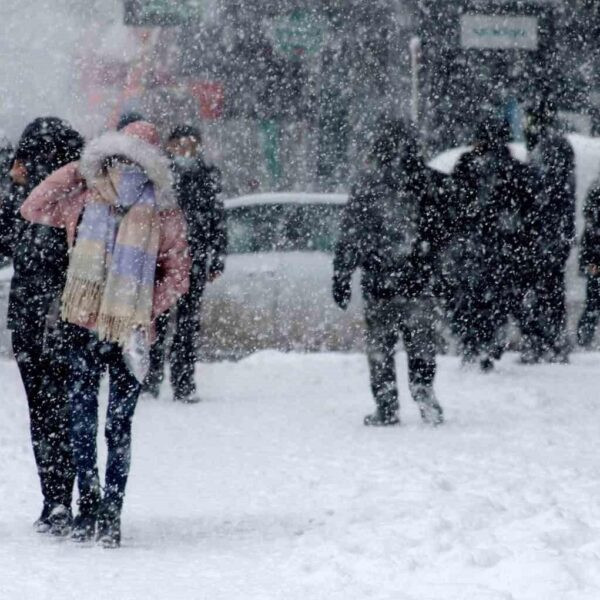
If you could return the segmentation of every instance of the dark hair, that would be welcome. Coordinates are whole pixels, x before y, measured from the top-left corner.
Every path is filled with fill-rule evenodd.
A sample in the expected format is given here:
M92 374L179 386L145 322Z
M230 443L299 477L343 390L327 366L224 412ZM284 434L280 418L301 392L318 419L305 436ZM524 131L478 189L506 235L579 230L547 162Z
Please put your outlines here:
M132 160L123 155L117 154L111 155L106 157L102 162L102 171L106 174L107 169L119 164L131 164Z
M168 141L185 137L194 137L200 144L202 141L202 134L199 128L192 125L183 124L175 127L171 132L168 137Z
M136 111L130 111L122 113L116 126L116 130L119 131L128 125L132 123L145 120L145 117L140 113Z

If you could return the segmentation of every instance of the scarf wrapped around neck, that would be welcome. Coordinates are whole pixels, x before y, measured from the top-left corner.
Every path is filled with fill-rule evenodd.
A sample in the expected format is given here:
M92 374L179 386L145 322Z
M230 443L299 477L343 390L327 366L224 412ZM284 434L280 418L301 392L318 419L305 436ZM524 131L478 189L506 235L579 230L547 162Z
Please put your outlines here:
M137 328L148 334L151 322L155 274L159 242L159 217L154 186L140 166L119 164L109 168L91 183L91 193L84 209L75 244L70 257L66 285L63 293L61 311L63 320L78 324L93 323L100 339L124 346Z

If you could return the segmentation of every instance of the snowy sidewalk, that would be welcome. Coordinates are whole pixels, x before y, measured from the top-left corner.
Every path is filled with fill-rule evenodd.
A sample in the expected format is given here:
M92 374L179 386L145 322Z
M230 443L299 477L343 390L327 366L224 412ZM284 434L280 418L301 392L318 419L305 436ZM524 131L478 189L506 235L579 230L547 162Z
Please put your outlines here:
M141 402L135 419L133 464L123 520L124 543L119 551L105 551L37 536L30 528L41 504L28 436L25 400L14 364L0 362L0 498L0 599L5 600L280 600L598 600L600 592L600 354L574 355L573 365L523 367L510 354L490 376L460 370L456 358L442 357L436 388L449 422L437 431L420 426L416 407L407 400L404 355L399 356L403 400L401 429L373 430L362 427L362 416L372 408L364 356L335 354L305 355L264 352L237 363L198 365L197 378L206 402L195 406L176 405L165 399Z

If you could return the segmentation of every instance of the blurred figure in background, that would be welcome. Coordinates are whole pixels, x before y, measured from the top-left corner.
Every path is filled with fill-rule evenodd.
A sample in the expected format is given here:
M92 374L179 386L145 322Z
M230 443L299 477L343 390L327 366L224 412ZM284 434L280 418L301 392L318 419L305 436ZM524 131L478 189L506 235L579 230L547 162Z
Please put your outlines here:
M4 134L0 134L0 212L2 209L2 203L6 197L10 194L11 184L10 171L12 167L14 153L14 149L9 139ZM10 256L0 254L0 267L4 266L10 262ZM2 234L0 231L0 237Z
M0 198L3 198L7 193L10 186L11 180L9 175L11 170L14 156L14 149L12 144L7 137L0 133Z
M203 157L201 132L195 127L184 125L174 129L167 140L166 151L171 159L175 191L178 203L185 216L188 230L188 240L192 261L189 292L179 300L175 310L175 329L169 356L171 381L175 401L194 403L199 402L194 377L197 345L201 322L201 303L206 283L216 280L224 271L227 246L227 236L223 202L217 198L221 190L221 174L217 167L206 164ZM160 317L157 323L157 339L151 351L150 371L144 384L144 390L157 398L164 375L165 339L170 315L166 314Z
M524 337L529 334L523 318L522 294L535 272L536 216L536 172L512 157L508 148L509 130L505 122L492 117L485 117L476 130L473 150L462 155L452 173L458 189L453 246L457 285L451 313L451 326L461 343L464 363L478 362L483 371L491 371L495 360L499 359L505 349L504 328L511 312L522 325Z
M434 426L443 423L443 412L432 389L436 371L435 322L431 278L442 235L443 221L437 213L436 187L422 159L415 136L407 125L397 120L384 124L372 150L373 168L362 177L352 190L349 201L344 210L334 258L333 299L344 310L351 300L351 280L354 271L360 267L362 271L362 288L365 304L367 354L372 390L376 405L376 412L366 416L363 423L368 426L387 426L399 424L399 404L394 351L401 334L408 357L409 384L411 395L419 407L423 421Z
M575 237L575 160L573 148L559 130L556 105L547 97L527 110L525 136L531 164L540 172L541 184L536 202L539 213L539 244L540 252L537 276L532 282L531 290L534 304L532 319L538 331L536 335L530 338L530 346L524 359L528 362L536 362L540 360L567 362L570 349L566 334L566 292L565 279L566 265Z
M581 244L579 263L581 273L587 278L586 297L584 310L578 322L577 335L578 344L586 348L591 346L600 315L600 180L597 180L592 186L587 196L584 211L585 224Z
M12 333L12 347L25 389L29 407L32 443L43 496L42 512L35 525L37 531L63 535L68 532L71 520L71 505L74 476L70 444L68 399L65 390L66 366L63 334L57 324L58 303L65 281L68 259L65 231L25 221L19 213L23 201L36 186L55 170L78 158L83 146L83 138L65 122L55 117L37 118L26 127L19 141L10 173L12 184L8 195L4 197L0 209L0 252L13 260L14 272L10 289L7 324Z

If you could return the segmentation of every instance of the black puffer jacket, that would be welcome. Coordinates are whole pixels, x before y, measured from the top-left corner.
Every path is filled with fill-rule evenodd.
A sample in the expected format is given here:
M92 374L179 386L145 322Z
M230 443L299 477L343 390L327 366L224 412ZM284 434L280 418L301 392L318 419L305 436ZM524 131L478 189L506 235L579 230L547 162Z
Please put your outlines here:
M0 253L12 258L14 270L10 291L7 323L8 329L17 330L43 328L46 317L52 305L61 294L68 265L66 234L62 229L33 224L21 218L19 211L22 203L35 186L56 169L78 158L83 142L82 137L66 123L56 118L50 117L37 119L27 126L19 142L14 158L20 160L27 166L28 180L25 186L12 185L7 196L3 198L0 208Z
M219 274L224 270L227 247L227 237L224 206L222 201L217 197L221 190L221 174L218 168L207 165L199 158L192 169L181 169L174 166L175 188L179 204L185 216L188 229L188 241L192 255L194 273L201 278L207 271L214 275ZM192 277L193 281L199 277Z
M584 209L585 226L581 241L580 258L580 267L581 271L585 271L586 267L591 265L600 266L600 181L596 181L592 186L588 193Z
M352 189L349 201L344 210L334 260L334 279L339 286L347 285L355 269L361 266L363 291L366 296L381 299L398 296L411 297L419 295L430 283L437 254L447 238L446 222L442 212L447 198L442 198L445 187L444 176L427 168L420 160L415 159L409 169L398 169L389 165L383 165L364 175Z
M575 168L575 157L573 149L567 139L557 133L548 132L540 141L531 154L532 164L536 166L541 176L541 191L538 200L541 222L540 237L541 247L547 259L566 260L570 249L575 239L576 191Z

